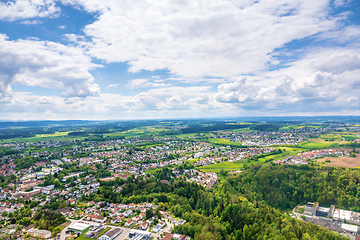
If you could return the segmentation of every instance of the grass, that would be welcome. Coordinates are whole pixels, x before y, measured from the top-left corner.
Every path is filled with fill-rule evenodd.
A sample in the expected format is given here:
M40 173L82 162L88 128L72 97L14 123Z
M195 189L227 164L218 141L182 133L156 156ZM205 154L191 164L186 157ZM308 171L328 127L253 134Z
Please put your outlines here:
M241 147L242 145L242 143L240 142L234 142L230 140L221 138L212 138L208 139L203 139L204 142L208 142L214 144L221 145L225 146L226 145L234 147Z
M301 126L293 124L292 124L290 125L284 126L279 129L280 130L285 130L296 129L300 129L306 127L304 126L299 125Z
M196 168L196 169L207 172L218 172L222 170L238 170L243 169L243 167L242 163L238 162L220 162L222 163L213 164L205 166L199 167Z
M280 148L283 152L284 150L288 152L298 151L302 151L302 149L301 148L291 147L280 147Z
M60 231L61 231L69 225L70 225L71 222L66 222L62 224L56 227L60 229Z
M145 171L146 175L147 173L152 174L156 172L161 170L163 168L155 168L157 169L152 169Z
M186 134L177 134L171 135L172 137L183 138L195 137L196 135L196 133L190 133Z
M50 140L63 140L84 139L84 137L70 136L66 135L70 132L54 132L56 133L46 134L38 134L34 137L22 138L17 138L5 139L1 140L2 143L19 142L36 142Z
M341 135L344 139L346 141L352 141L356 139L360 138L359 136L351 135Z
M281 153L270 155L256 159L248 159L243 161L244 165L244 166L248 166L258 164L268 164L274 161L275 160L280 160L290 155L295 156L297 153L307 151L305 150L300 148L284 147L280 147L281 151L282 150L284 151Z
M199 160L197 159L193 159L185 161L190 164L192 164L196 162L197 161Z
M317 142L308 141L298 144L299 147L307 149L315 149L330 148L334 148L338 147L338 143L332 142L327 142L321 141Z
M112 228L110 227L105 228L102 232L101 231L98 235L98 239L99 238L103 235Z
M86 239L85 234L87 231L85 231L85 232L79 235L80 236L74 239L77 240L97 240L94 238L87 238Z
M242 128L244 129L239 129L231 130L231 132L236 133L249 133L254 131L256 130L251 130L248 128Z

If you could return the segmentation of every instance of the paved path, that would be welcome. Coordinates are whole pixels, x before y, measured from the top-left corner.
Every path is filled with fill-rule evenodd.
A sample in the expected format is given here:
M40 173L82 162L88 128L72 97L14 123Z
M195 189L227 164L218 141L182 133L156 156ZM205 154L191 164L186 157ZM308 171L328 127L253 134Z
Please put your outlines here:
M295 212L295 208L297 207L295 207L292 212L293 212L293 213L296 217L298 220L305 221L301 218L302 214Z

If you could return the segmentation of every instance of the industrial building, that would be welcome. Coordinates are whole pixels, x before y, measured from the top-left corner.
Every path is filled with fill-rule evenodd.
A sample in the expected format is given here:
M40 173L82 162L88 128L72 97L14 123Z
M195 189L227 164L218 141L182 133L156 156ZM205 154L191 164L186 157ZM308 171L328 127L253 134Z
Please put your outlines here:
M107 232L103 235L102 235L100 239L103 240L112 240L117 237L117 236L121 234L122 230L119 228L115 228Z
M51 237L51 232L46 230L41 230L32 228L32 229L27 230L27 233L30 234L31 237L39 237L37 238L47 239Z
M333 217L335 212L335 206L333 205L332 204L330 208L326 208L320 207L318 202L313 203L309 202L305 205L305 208L304 215L313 216L314 216Z
M149 231L145 231L133 229L131 230L130 230L129 234L129 238L132 240L149 240L151 237L151 233Z
M90 225L83 223L76 223L74 224L73 224L68 227L68 231L70 231L76 233L80 233L80 234L84 232L86 230L91 227Z

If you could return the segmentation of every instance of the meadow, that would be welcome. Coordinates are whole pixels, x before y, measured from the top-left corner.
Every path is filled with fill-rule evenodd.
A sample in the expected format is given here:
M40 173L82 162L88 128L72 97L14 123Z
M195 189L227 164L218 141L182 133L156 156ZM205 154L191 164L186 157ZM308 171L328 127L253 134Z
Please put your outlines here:
M205 166L200 167L196 167L196 169L206 172L218 172L222 170L239 170L243 169L243 166L241 162L220 162L222 163L213 164Z
M24 142L36 142L53 140L54 141L60 140L62 141L78 139L84 139L84 137L73 136L69 136L68 133L70 132L54 132L56 133L44 134L37 134L37 135L33 137L23 138L15 138L5 139L1 140L1 143Z
M234 142L230 140L221 138L212 138L208 139L203 139L204 142L208 142L213 144L225 146L239 147L243 147L242 142Z
M299 144L297 145L300 147L306 149L315 149L330 148L334 148L338 147L338 143L333 142L317 141L306 141Z

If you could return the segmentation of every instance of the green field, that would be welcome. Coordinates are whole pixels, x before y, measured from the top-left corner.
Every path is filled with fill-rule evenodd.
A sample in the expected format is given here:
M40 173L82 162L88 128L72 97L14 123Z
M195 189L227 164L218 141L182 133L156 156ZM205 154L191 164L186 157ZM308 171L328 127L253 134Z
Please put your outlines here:
M244 129L239 129L231 130L231 132L236 133L246 133L253 132L256 130L252 130L248 128L242 128Z
M330 148L334 148L338 147L338 143L332 142L326 142L322 141L318 142L307 141L299 144L298 145L299 147L307 149L315 149Z
M63 141L77 139L84 139L84 137L72 136L68 136L68 133L70 132L54 132L56 133L46 134L38 134L34 137L24 138L17 138L5 139L1 140L2 143L21 142L36 142L50 140L59 140Z
M222 170L238 170L243 169L243 167L242 163L238 162L220 162L222 163L213 164L205 166L200 167L196 167L196 169L207 172L218 172Z
M100 237L111 229L111 227L108 227L106 228L101 232L98 234L99 239Z
M151 169L144 172L147 174L152 174L156 172L161 170L163 168L157 168L155 169Z
M356 139L359 139L360 137L355 135L341 135L344 139L346 141L352 141Z
M300 129L306 127L301 125L300 126L298 125L292 124L290 125L284 126L279 129L280 130L285 130L296 129Z
M192 164L196 162L197 161L199 160L197 159L193 159L185 161L190 164Z
M177 134L171 135L172 137L183 138L195 137L196 135L196 133L191 133L187 134Z
M242 143L240 142L234 142L227 139L219 138L211 138L209 139L203 139L204 142L208 142L214 144L226 146L241 147L242 145Z

